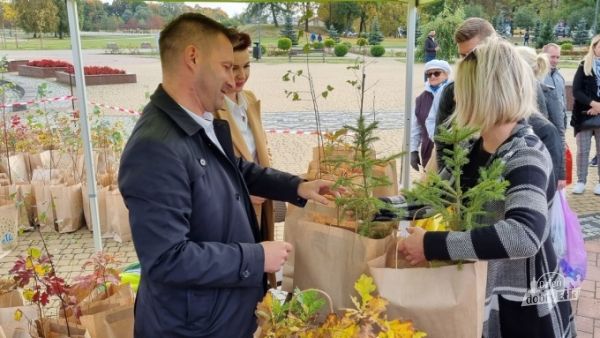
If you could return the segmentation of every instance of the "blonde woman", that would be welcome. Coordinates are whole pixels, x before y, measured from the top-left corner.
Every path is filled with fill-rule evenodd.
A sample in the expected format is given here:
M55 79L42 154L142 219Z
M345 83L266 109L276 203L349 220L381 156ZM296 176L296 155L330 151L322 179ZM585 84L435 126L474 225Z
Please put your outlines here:
M531 117L528 121L536 134L544 143L551 155L553 164L555 178L557 179L557 189L564 189L566 185L565 150L565 139L566 117L557 90L553 87L542 82L550 68L550 63L546 54L537 54L534 49L529 47L520 46L516 48L522 58L531 68L534 72L537 82L537 106L541 114L555 127L556 131L551 130L546 126L547 133L541 133L538 124L544 121L533 121L542 119L536 113L533 120Z
M559 301L523 306L522 302L531 294L539 291L535 286L555 282L559 273L557 261L549 235L547 221L549 205L555 192L550 156L542 143L525 122L536 109L535 95L536 82L532 71L509 42L495 38L488 38L459 63L455 79L456 111L455 118L458 125L478 128L481 136L472 143L469 155L470 162L463 169L461 180L464 190L472 187L479 177L479 169L500 158L505 164L503 178L510 182L504 201L489 203L485 206L488 216L478 221L486 226L463 232L427 232L420 228L409 228L410 236L403 241L400 249L412 265L428 260L488 260L488 269L483 336L488 338L503 337L526 337L531 338L574 337L575 333L570 301Z
M596 154L600 153L600 112L600 35L596 35L592 39L588 52L584 59L580 64L575 74L573 82L573 95L575 100L570 124L574 129L577 145L576 164L577 162L577 182L571 191L575 194L581 194L584 192L587 179L588 169L588 163L592 142L592 137L595 137ZM597 183L593 191L594 194L600 195L600 183ZM600 177L600 165L597 169ZM590 123L597 120L596 124Z

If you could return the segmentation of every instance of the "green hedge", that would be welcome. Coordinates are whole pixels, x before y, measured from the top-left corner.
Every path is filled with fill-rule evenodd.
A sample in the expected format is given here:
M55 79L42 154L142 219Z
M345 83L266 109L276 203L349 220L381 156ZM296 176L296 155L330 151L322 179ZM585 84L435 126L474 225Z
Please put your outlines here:
M380 57L384 55L385 53L385 48L381 45L375 45L371 47L370 52L373 57Z
M334 50L334 54L339 57L341 57L345 56L348 52L348 47L344 44L340 43L340 44L335 45Z

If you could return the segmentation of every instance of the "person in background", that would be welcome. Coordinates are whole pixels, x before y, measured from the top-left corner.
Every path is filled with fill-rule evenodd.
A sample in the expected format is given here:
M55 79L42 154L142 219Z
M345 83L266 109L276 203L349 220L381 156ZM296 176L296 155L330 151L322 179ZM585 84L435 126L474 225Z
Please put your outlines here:
M463 169L461 184L463 192L475 185L480 177L479 169L489 165L494 159L502 159L505 165L502 176L509 184L505 194L505 200L486 204L486 214L477 222L485 226L465 231L427 231L421 228L408 228L410 235L400 243L399 248L409 262L414 265L430 260L446 260L459 261L486 260L488 265L483 337L490 338L505 337L560 338L577 336L570 302L553 300L524 307L522 303L532 291L531 285L552 285L555 276L560 273L556 255L548 232L548 211L555 193L555 187L550 156L544 145L525 121L536 109L536 85L532 70L520 57L512 44L496 37L491 37L482 43L459 63L455 78L456 110L454 119L458 127L479 128L480 135L469 148L469 162Z
M600 153L600 126L596 127L583 127L582 124L589 119L598 119L597 115L600 115L600 35L597 35L592 38L588 52L581 63L580 63L573 80L573 95L575 100L570 124L574 127L575 136L577 144L576 165L577 163L577 182L574 186L572 192L575 194L583 194L587 180L590 151L592 144L592 138L595 138L596 154ZM593 191L595 195L600 195L600 183L597 183ZM600 166L598 166L598 172L600 177Z
M250 76L250 56L247 49L251 46L251 39L249 35L238 31L233 47L234 55L233 67L234 85L225 95L225 103L222 108L216 111L215 117L227 121L230 127L235 155L249 162L255 162L264 167L271 167L265 132L262 125L260 102L251 91L243 89ZM250 198L256 214L263 240L274 241L273 201L251 195ZM269 282L271 287L276 287L274 275L269 274Z
M198 13L185 13L172 20L160 33L159 48L162 71L162 82L151 97L129 138L121 159L119 171L119 187L128 210L133 242L141 267L141 279L136 297L134 333L135 338L162 337L252 337L257 325L254 310L266 291L266 273L273 273L280 270L292 249L288 242L262 240L249 194L270 199L283 200L301 206L309 199L327 203L321 193L331 193L332 182L319 180L309 181L235 157L228 122L214 118L213 113L223 105L224 94L235 86L232 69L234 61L232 42L238 37L218 22Z
M462 58L469 54L481 41L488 37L496 35L494 28L489 22L481 18L472 17L465 20L457 29L454 35L454 39L458 47L459 56ZM436 129L448 122L451 116L454 112L455 106L454 83L450 83L445 87L440 100L438 114L437 113L435 127ZM444 151L449 145L434 139L436 154L435 158L437 165L440 169L444 167Z
M447 61L434 59L426 63L424 72L427 80L424 91L416 98L415 105L415 110L411 120L411 129L410 162L413 169L419 171L420 166L426 166L432 154L434 144L433 140L435 132L435 123L438 110L439 100L444 87L447 85L451 72L450 66Z
M529 47L520 46L516 48L519 54L532 69L537 80L537 106L541 114L552 123L558 133L557 140L553 141L544 139L540 134L536 122L529 120L536 133L542 140L551 154L553 161L554 173L557 180L557 189L564 189L566 186L565 149L565 117L561 101L554 87L547 85L541 81L546 75L550 66L548 59L546 54L537 54L535 50ZM559 146L554 146L555 141Z
M317 41L320 43L321 43L323 39L321 34L319 33L317 37Z
M425 62L428 62L432 60L436 59L437 51L439 50L439 46L437 42L435 40L436 32L434 31L430 31L425 41L424 50L425 48Z
M530 36L528 28L525 32L524 36L524 40L523 45L525 46L529 46L529 42Z

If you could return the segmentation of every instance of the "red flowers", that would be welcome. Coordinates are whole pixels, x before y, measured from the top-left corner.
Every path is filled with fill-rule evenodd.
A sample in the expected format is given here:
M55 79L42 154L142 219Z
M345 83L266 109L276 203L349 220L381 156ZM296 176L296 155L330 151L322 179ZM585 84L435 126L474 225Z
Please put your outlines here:
M117 69L106 66L85 66L84 69L84 74L87 75L96 75L117 74L125 74L124 70ZM69 65L67 68L66 72L71 74L75 73L74 72L73 66Z
M43 59L42 60L38 60L30 61L26 64L29 66L42 67L46 68L63 67L71 67L73 66L69 63L64 61L59 60L55 60Z

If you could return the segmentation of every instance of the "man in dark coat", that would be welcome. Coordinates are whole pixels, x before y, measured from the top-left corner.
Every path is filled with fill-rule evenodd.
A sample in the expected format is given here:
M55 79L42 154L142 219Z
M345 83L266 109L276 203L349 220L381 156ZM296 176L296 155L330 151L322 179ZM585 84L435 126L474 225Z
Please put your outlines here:
M428 62L434 59L436 59L437 52L439 49L438 43L435 40L435 35L436 35L435 31L430 31L425 41L425 47L424 45L425 52L425 62Z
M133 240L142 270L135 310L135 338L206 337L251 337L256 329L255 308L265 293L265 272L272 273L280 270L292 248L288 242L262 242L249 194L276 200L283 200L302 206L309 198L326 204L326 199L318 193L328 192L332 182L319 181L306 182L295 176L247 162L235 157L228 124L223 120L213 120L211 112L222 106L224 90L234 87L232 35L224 26L200 14L186 13L172 21L161 33L159 42L163 80L151 98L133 131L122 157L119 175L119 187L128 208Z

